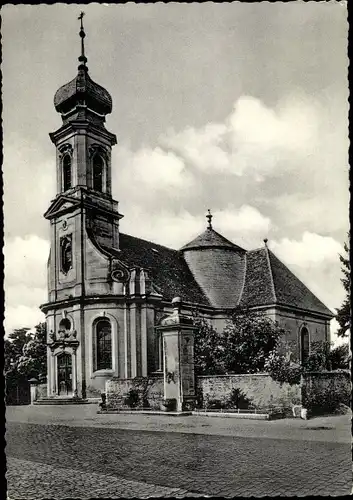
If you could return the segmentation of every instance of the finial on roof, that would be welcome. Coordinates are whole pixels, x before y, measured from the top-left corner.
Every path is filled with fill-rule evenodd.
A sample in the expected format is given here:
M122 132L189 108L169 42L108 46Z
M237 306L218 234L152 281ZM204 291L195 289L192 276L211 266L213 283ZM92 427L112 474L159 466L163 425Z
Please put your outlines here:
M80 26L80 30L79 35L81 38L81 54L78 59L82 64L80 66L86 67L87 58L85 56L84 47L84 43L85 33L83 25L83 18L85 14L84 12L81 12L78 18L78 21L79 19L81 23Z
M266 238L263 240L266 248L267 248L268 239Z
M208 209L208 215L207 213L206 217L208 221L208 229L212 229L212 221L213 215L211 213L210 209Z

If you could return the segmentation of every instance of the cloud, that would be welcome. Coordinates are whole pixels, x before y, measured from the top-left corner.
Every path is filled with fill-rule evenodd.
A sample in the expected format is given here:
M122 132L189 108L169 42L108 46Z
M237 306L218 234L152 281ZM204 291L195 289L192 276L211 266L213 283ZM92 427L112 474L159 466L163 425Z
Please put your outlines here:
M8 335L12 330L17 328L28 327L31 329L36 325L41 322L45 321L45 316L38 307L29 307L22 304L17 306L7 306L5 310L5 315L4 326L6 335Z
M344 250L341 244L328 236L323 236L305 231L302 236L302 240L298 241L284 238L279 242L274 241L270 242L270 246L280 258L286 261L287 263L301 266L306 268L311 267L320 266L324 263L330 264L338 262L338 254L344 254Z
M339 254L344 252L341 244L331 237L323 236L314 233L304 232L299 240L284 238L278 241L272 240L268 243L270 248L307 286L307 287L335 313L335 309L340 306L345 296L344 290L339 278L341 274L339 258Z
M4 249L5 271L5 279L6 287L13 285L24 284L30 287L36 288L41 287L46 287L46 263L48 259L50 246L48 241L33 234L24 238L18 237L5 241Z
M27 327L32 328L41 321L44 321L45 317L39 308L40 304L46 301L47 297L46 270L46 265L49 254L49 242L35 235L31 235L25 238L18 237L6 241L3 250L4 254L5 272L5 319L4 324L7 335L13 328Z
M312 101L301 95L295 95L279 102L275 108L269 108L260 100L250 96L242 96L234 104L233 110L223 123L210 123L198 129L189 127L178 133L171 130L160 138L162 146L173 151L194 167L204 172L226 173L239 176L249 175L258 181L262 180L264 175L268 175L278 168L283 168L282 163L285 159L290 159L293 155L298 159L314 152L318 136L318 111Z

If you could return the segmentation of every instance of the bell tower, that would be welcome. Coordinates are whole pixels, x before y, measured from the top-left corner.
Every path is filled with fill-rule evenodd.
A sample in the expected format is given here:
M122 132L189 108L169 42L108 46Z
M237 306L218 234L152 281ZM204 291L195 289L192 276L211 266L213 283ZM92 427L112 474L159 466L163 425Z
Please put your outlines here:
M49 299L55 299L57 294L51 294L51 290L58 290L62 281L67 282L70 275L77 283L82 280L82 276L74 275L74 261L78 259L77 270L82 266L85 250L85 246L81 235L91 235L102 248L119 249L119 220L123 217L118 211L118 202L112 199L111 190L111 149L117 142L116 136L105 128L105 118L112 110L112 99L107 90L93 81L89 75L84 45L85 33L83 25L83 12L79 17L81 24L79 33L81 40L81 54L78 58L79 62L77 76L71 81L58 89L54 97L55 110L61 114L62 126L49 136L56 148L56 196L44 216L51 222L52 231L52 275L50 281L54 281L49 288Z
M90 370L86 362L87 354L91 349L88 337L87 318L90 314L92 301L103 305L105 298L113 293L112 273L114 269L114 254L119 254L119 221L123 217L118 210L118 202L113 200L111 192L111 149L117 142L116 136L105 128L105 118L112 110L112 99L107 90L93 81L89 75L84 45L85 33L83 25L83 13L79 16L80 24L81 53L76 77L58 89L54 97L54 105L62 120L61 127L49 135L56 149L56 194L44 216L50 223L51 248L48 263L48 302L40 307L46 313L48 332L48 396L58 395L61 380L59 375L72 368L70 376L73 381L72 392L85 398L86 377ZM69 364L61 359L57 351L69 352ZM70 385L69 375L65 383Z

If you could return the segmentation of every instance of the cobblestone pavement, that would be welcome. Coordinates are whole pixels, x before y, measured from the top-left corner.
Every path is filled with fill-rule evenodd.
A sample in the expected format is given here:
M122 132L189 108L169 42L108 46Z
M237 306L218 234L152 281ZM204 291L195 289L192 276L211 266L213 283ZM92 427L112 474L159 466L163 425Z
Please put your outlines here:
M13 458L9 458L7 464L7 480L10 486L10 493L9 500L17 500L21 499L34 500L41 498L53 498L57 499L74 498L151 498L173 498L200 497L201 495L191 493L183 489L177 488L171 488L134 481L110 475L82 472L78 470L57 467Z
M67 477L67 488L74 488L78 470L91 478L92 491L87 492L88 497L95 497L106 482L107 476L116 478L117 483L125 487L125 481L133 481L136 485L136 491L129 490L132 496L150 495L148 490L139 490L141 482L145 488L151 487L154 497L158 487L167 487L172 496L181 490L205 495L226 497L275 495L288 496L327 495L337 496L351 493L351 456L349 444L326 442L224 436L99 428L72 427L57 425L43 425L8 422L6 438L9 461L8 489L11 500L23 498L23 482L27 476L26 491L36 490L37 497L63 498L57 493L62 490L63 476L52 474L39 473L39 481L35 473L49 466L59 470L74 470ZM17 462L13 462L12 458L39 463L38 468L31 466L28 471ZM43 487L41 479L45 476L51 480L45 479ZM21 477L15 471L21 468ZM115 497L127 496L119 493Z

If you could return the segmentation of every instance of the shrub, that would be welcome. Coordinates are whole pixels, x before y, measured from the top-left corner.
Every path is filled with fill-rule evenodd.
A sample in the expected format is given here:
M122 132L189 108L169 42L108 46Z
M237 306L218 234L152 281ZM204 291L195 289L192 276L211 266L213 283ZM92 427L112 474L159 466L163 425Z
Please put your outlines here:
M204 404L203 390L202 387L197 386L196 391L196 404L197 408L203 408Z
M124 400L124 404L130 407L131 408L135 408L139 405L140 399L139 392L135 389L130 389L127 396Z
M176 404L177 402L175 398L168 398L163 400L163 403L162 403L166 410L167 411L175 411L176 409Z
M229 399L227 402L227 408L247 409L251 406L252 406L251 402L242 391L238 388L234 388L231 392Z
M302 370L299 366L287 360L284 356L279 354L278 352L274 351L269 356L265 364L265 369L270 375L272 379L279 382L280 384L287 383L291 385L299 384L300 382Z
M228 406L224 402L218 399L209 399L208 401L207 399L206 407L209 409L224 409Z
M310 386L304 385L302 389L302 401L303 407L307 408L312 415L316 415L324 413L336 413L343 405L350 406L351 390L350 384L348 379L341 378L340 380L330 380L328 384L314 384Z

